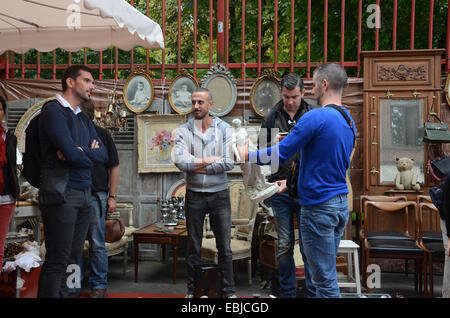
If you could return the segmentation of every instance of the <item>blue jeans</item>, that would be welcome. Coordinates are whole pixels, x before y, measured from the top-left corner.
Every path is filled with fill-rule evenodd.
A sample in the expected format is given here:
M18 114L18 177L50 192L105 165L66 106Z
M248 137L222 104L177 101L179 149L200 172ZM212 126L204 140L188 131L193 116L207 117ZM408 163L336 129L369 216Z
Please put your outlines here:
M348 204L346 195L342 194L334 197L318 205L302 207L300 226L304 251L311 275L306 275L307 285L313 286L313 290L308 290L309 297L326 298L340 298L340 293L337 280L336 261L336 256L341 238L343 234L348 220L349 214Z
M108 194L105 192L97 192L92 194L91 202L92 208L92 216L86 239L89 241L89 260L90 270L89 283L92 290L99 289L107 289L108 258L105 243L105 223L107 211L107 202ZM81 270L81 282L83 281L84 265L84 259L82 256L78 263ZM72 288L69 292L80 292L82 288Z
M295 239L294 226L294 214L299 222L301 213L299 202L286 193L272 195L270 201L275 217L275 222L278 240L277 241L277 247L278 275L280 286L280 297L287 298L295 298L297 295L297 287L295 267L294 256ZM305 259L302 244L300 239L300 250L303 260ZM299 225L299 239L301 238L300 227Z
M195 290L195 279L196 267L202 264L201 255L201 250L203 234L203 226L206 213L210 213L210 224L216 240L216 245L218 252L218 267L222 274L221 279L222 292L226 297L235 294L231 245L231 213L229 193L228 189L221 191L212 193L204 192L197 192L186 190L185 207L188 236L187 249L187 288L189 294L194 294Z

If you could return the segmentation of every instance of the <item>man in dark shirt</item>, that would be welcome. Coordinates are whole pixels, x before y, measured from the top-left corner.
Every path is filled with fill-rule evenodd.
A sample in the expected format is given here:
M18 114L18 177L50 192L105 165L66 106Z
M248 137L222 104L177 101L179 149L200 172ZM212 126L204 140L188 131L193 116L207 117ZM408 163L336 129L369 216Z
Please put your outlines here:
M278 265L278 274L280 286L280 296L286 298L295 298L297 289L294 256L295 237L294 228L294 214L299 221L300 211L300 207L298 201L286 192L284 193L278 193L269 198L270 202L275 218L275 222L278 239L277 241L278 249L277 255ZM289 73L282 78L281 83L281 92L282 100L277 103L265 117L261 126L258 143L260 148L266 148L276 144L285 137L281 133L290 131L296 124L300 117L310 109L310 106L304 101L303 97L305 90L302 79L296 73ZM279 170L273 172L268 179L269 182L277 182L281 187L285 187L285 183L290 171L290 167L293 160L299 160L300 154L298 153L277 168Z
M62 95L57 95L56 99L48 102L43 106L39 121L39 140L41 149L42 167L42 179L50 177L52 171L59 167L68 168L68 178L62 203L45 201L41 202L42 186L40 190L40 208L44 225L46 254L39 278L38 297L52 298L67 297L68 290L79 277L79 270L77 263L82 254L84 242L91 217L91 169L95 163L105 163L108 159L108 155L91 122L78 106L84 101L90 99L91 93L94 88L93 77L89 68L82 65L74 65L67 68L61 82L63 90Z
M108 259L105 241L105 225L106 215L115 211L116 207L116 202L120 171L118 153L113 140L109 132L105 129L94 124L95 129L99 137L107 149L109 159L107 163L94 165L92 172L92 202L93 216L90 223L87 238L89 242L89 254L90 274L89 281L91 288L90 298L105 298L107 295L107 285ZM87 114L90 119L94 120L94 105L91 100L85 102L80 106L83 112ZM81 268L83 263L83 257L80 261Z

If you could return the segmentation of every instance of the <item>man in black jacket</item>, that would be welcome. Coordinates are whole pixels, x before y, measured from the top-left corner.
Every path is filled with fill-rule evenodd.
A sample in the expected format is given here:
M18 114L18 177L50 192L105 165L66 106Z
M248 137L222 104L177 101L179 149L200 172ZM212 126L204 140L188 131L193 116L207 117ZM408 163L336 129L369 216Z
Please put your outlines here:
M104 144L108 154L108 162L94 165L92 169L92 208L93 216L89 225L87 236L89 243L89 257L90 271L89 282L91 289L90 298L105 298L107 295L107 285L108 259L105 240L105 227L106 215L115 211L116 207L116 202L120 171L118 153L111 135L107 130L94 124L94 127L100 139ZM94 119L94 103L90 100L85 102L80 105L83 112L92 120ZM82 258L79 265L84 263Z
M281 193L286 186L286 180L290 173L290 168L294 160L299 160L301 154L297 153L296 155L278 167L278 170L272 172L268 179L269 182L276 182L280 185L280 189L278 193L269 198L272 209L274 213L278 240L278 252L277 256L278 262L278 272L280 287L280 296L287 298L295 298L297 290L294 257L295 236L294 227L294 215L300 220L300 207L297 199L290 196L287 192ZM304 85L302 80L296 73L289 73L282 78L281 83L281 92L282 100L277 103L265 117L261 126L258 143L259 148L267 148L277 143L285 137L282 133L288 133L296 124L300 117L312 108L307 104L303 98L305 91ZM300 243L300 251L302 251L301 241Z
M450 231L449 233L450 223L450 173L444 181L443 190L443 203L440 210L440 214L441 220L440 219L442 233L443 237L443 242L445 250L445 260L443 277L442 296L444 298L450 298L450 235Z

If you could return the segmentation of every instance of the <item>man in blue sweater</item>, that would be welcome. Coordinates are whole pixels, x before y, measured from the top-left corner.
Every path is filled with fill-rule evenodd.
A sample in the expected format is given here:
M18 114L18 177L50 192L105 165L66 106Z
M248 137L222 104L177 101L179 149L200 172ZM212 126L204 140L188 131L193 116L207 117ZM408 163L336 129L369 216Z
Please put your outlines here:
M313 95L321 107L312 110L303 115L289 135L278 144L272 147L247 154L248 150L241 148L242 157L259 164L271 164L261 160L276 158L282 163L300 150L301 156L298 184L299 203L301 207L300 231L308 268L305 268L307 284L313 287L308 290L308 297L340 297L336 268L336 255L349 215L347 196L348 190L346 180L346 172L349 167L350 157L354 143L354 132L340 112L326 105L338 105L351 118L347 110L342 107L342 93L347 84L347 75L344 69L339 65L330 63L322 65L315 69L313 79ZM280 187L280 192L287 189ZM350 119L352 123L354 128L354 121Z
M91 169L95 163L104 163L109 159L105 148L98 136L92 123L79 107L82 101L90 100L91 93L94 88L93 77L89 68L81 65L75 65L66 69L62 79L63 95L57 95L55 100L48 102L43 106L39 123L39 138L41 147L42 169L44 174L49 170L64 166L69 169L69 176L65 193L65 202L61 204L40 206L45 232L46 257L39 277L38 297L47 297L56 298L68 296L68 287L78 287L80 274L77 262L81 256L90 220L92 215L91 206Z

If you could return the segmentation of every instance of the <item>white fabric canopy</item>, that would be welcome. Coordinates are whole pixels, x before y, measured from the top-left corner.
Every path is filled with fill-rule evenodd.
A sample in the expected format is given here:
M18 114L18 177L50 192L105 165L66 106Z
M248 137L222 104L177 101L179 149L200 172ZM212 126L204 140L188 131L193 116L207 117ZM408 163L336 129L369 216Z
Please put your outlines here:
M11 50L17 53L24 53L30 49L36 49L42 52L47 52L57 48L73 52L84 48L88 48L98 51L104 50L111 46L115 46L123 50L130 50L136 46L140 46L150 49L164 49L164 41L161 27L124 0L0 0L0 54L7 50Z

